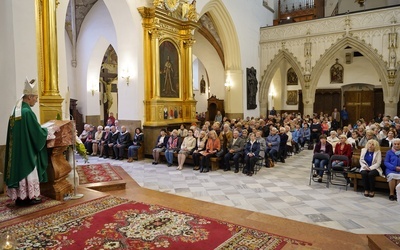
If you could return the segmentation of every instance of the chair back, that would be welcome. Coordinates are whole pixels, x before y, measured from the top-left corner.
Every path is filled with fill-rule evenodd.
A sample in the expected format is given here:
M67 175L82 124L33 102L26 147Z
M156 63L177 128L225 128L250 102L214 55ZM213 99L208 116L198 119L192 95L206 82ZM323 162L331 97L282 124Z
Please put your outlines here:
M313 163L315 159L324 160L328 160L328 162L330 158L329 154L323 153L315 153L313 156Z
M328 167L330 170L337 171L344 171L345 169L345 167L349 167L350 165L349 158L345 155L332 155L329 161ZM342 161L347 163L347 164L342 166L332 167L332 162L334 162L335 161Z

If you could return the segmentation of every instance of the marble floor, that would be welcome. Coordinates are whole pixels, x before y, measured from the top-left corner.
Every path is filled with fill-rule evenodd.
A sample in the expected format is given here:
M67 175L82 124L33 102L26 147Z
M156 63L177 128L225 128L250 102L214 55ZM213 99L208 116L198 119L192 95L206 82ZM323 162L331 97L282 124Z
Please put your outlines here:
M312 182L309 186L309 176L311 164L312 151L304 150L298 154L287 158L286 163L277 163L274 168L263 168L255 175L249 177L240 173L236 174L232 171L225 172L221 170L204 173L192 170L192 166L188 165L182 171L176 170L176 166L167 168L166 164L151 165L151 159L129 163L125 160L119 161L94 157L89 157L89 163L101 163L108 162L113 165L121 166L141 187L195 199L266 214L359 234L400 234L400 204L389 200L387 191L379 189L374 198L363 197L363 192L354 192L350 186L347 191L343 186L331 186L327 189L325 183ZM77 164L83 164L83 160L79 159Z

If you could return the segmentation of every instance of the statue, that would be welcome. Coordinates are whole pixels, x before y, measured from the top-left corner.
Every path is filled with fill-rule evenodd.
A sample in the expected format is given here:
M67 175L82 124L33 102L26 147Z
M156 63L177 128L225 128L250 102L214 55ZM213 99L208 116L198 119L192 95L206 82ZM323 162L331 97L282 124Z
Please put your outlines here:
M200 82L200 92L201 94L205 94L206 87L206 83L204 79L204 75L202 75L202 78Z
M343 83L343 66L340 64L338 62L339 59L336 59L336 63L330 68L331 82L332 83Z
M396 53L394 49L395 48L391 48L390 50L389 57L389 69L396 69Z
M246 69L247 73L247 109L256 109L257 107L256 101L256 97L258 89L257 87L258 83L256 76L256 69L253 67Z

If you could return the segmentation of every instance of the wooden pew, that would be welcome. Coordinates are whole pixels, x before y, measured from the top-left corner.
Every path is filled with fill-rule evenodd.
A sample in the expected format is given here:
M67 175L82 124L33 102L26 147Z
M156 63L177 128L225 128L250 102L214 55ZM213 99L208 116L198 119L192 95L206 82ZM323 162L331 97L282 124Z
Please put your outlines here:
M362 177L360 173L358 172L350 172L346 175L353 180L352 181L354 190L355 191L357 191L359 183L360 184L362 185ZM360 168L360 164L359 159L360 161L361 148L359 148L353 150L352 161L352 167ZM388 180L384 177L378 176L374 178L376 182L376 187L380 188L384 188L389 189L387 181ZM385 170L384 161L386 154L386 152L391 149L388 147L380 147L381 151L382 159L381 167L383 171Z

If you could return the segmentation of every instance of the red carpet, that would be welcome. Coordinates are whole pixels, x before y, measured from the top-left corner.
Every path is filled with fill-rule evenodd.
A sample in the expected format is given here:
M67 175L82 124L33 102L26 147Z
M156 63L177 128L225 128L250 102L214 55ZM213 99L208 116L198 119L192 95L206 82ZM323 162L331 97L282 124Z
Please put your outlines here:
M85 184L103 182L115 181L122 180L122 179L109 163L105 163L103 164L93 164L77 166L76 169L79 176L79 184Z
M39 211L44 209L62 204L64 203L62 202L45 197L42 196L42 203L31 206L24 207L16 206L14 201L12 201L9 197L5 196L1 196L0 199L0 222L2 222L16 218L20 216L25 215Z
M288 243L299 245L312 245L308 243L220 221L169 209L154 205L150 205L109 196L92 201L39 218L0 229L0 234L8 233L16 237L18 244L17 248L69 249L197 249L280 249Z

